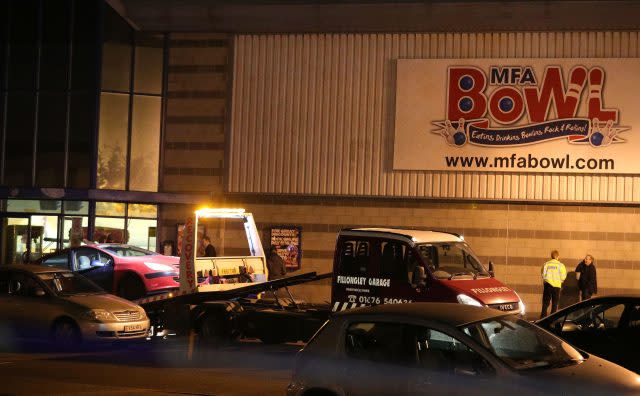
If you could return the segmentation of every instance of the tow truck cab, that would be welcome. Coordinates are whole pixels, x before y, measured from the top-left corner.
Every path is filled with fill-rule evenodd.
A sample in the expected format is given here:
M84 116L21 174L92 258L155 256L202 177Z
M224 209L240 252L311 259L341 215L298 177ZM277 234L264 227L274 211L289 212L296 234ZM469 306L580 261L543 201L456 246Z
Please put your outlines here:
M516 292L493 277L492 266L487 270L461 236L452 233L417 230L381 228L357 228L343 230L339 233L334 258L332 288L332 311L339 311L360 306L395 303L424 302L451 302L490 307L507 312L524 315L525 307Z

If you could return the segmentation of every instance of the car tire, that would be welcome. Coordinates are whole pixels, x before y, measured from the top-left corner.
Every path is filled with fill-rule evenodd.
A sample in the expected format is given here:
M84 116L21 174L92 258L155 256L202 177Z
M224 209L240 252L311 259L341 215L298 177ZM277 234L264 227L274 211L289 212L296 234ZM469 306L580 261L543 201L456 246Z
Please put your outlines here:
M70 349L79 346L81 342L81 334L78 325L70 319L58 319L53 325L51 331L51 339L53 344L57 347L65 349Z
M133 300L141 298L146 295L146 291L145 287L143 283L137 276L132 274L128 274L123 277L120 281L118 285L117 291L117 295L125 299L129 300Z

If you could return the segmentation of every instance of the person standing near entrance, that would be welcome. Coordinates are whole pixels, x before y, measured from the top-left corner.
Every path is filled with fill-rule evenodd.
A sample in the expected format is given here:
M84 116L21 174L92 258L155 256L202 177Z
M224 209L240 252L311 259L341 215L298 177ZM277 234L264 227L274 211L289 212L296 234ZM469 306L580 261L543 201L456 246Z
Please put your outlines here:
M543 290L542 305L541 318L546 317L550 301L551 303L551 314L557 311L562 283L566 278L567 274L565 265L559 261L559 253L556 249L551 252L551 260L547 261L542 268Z
M583 260L579 263L575 270L578 277L578 284L580 291L580 300L582 301L591 298L593 294L597 294L597 280L596 269L593 256L588 253Z
M210 237L209 237L205 235L202 239L202 243L204 250L203 257L217 257L217 253L215 248L211 243Z

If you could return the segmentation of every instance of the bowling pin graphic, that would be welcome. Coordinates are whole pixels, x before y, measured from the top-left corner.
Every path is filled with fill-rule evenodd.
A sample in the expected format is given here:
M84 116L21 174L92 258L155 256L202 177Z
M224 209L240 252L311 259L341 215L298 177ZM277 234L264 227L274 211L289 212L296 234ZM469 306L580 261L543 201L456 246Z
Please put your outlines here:
M598 118L594 118L592 121L591 128L591 134L589 138L589 140L590 144L594 147L598 147L602 145L604 138L604 136L600 129L600 122Z
M616 133L615 128L613 128L613 122L612 120L608 120L606 124L605 128L603 132L604 137L602 142L602 146L606 146L612 143Z
M453 135L453 139L456 146L461 146L465 144L467 139L464 126L465 121L463 117L458 120L458 125L455 134Z
M589 72L589 82L590 88L588 102L588 110L589 118L596 119L617 121L618 117L618 110L602 109L602 90L604 83L604 70L599 67L594 67Z
M567 108L573 109L573 117L576 114L581 94L585 85L587 77L587 69L583 66L576 66L571 70L570 75L570 79L567 92L566 98L566 102Z
M454 136L455 130L450 121L449 120L445 120L445 126L440 132L440 133L445 139L448 145L455 145Z

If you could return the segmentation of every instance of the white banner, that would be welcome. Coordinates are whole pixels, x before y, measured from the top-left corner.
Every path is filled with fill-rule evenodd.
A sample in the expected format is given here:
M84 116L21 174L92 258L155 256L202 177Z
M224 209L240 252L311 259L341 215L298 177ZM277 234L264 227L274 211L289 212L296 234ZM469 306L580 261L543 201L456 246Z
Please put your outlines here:
M640 60L636 58L626 59L446 59L430 60L398 59L397 76L394 159L394 170L483 171L577 173L613 174L620 173L640 173L640 79Z

